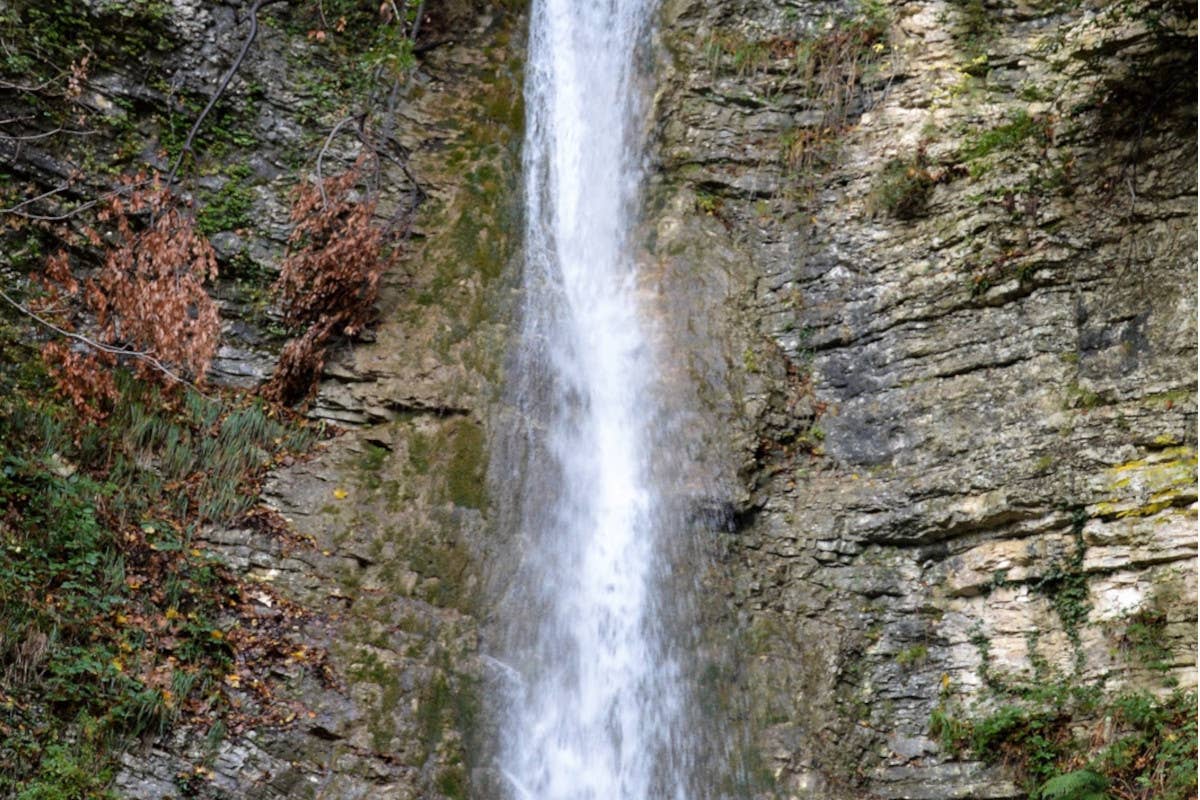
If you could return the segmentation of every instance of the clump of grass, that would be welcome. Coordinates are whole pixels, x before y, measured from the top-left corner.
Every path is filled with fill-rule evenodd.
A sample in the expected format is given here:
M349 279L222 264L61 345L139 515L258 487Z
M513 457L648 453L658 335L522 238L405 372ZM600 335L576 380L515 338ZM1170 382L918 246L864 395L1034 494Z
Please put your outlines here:
M931 719L931 732L946 749L992 762L1004 762L1015 769L1033 798L1085 797L1058 793L1074 786L1109 786L1115 796L1149 800L1187 800L1195 796L1197 781L1197 700L1195 692L1176 691L1162 699L1142 690L1128 690L1106 700L1090 688L1063 679L1037 687L1020 687L1011 694L1007 704L983 716L968 719L939 706ZM1111 722L1104 735L1095 735L1093 728L1080 726L1083 720L1106 718Z
M0 371L0 635L0 796L36 800L77 797L106 798L117 755L134 737L159 737L178 719L205 725L230 709L224 686L246 664L269 662L281 629L242 628L235 638L225 633L239 624L240 581L192 540L202 523L240 519L254 500L253 486L272 457L309 446L313 432L280 417L263 403L236 398L210 399L194 393L168 392L121 374L116 382L122 397L103 425L81 418L53 399L44 370ZM7 329L0 329L0 352L8 352Z
M1026 141L1043 130L1043 122L1020 109L1012 117L1009 122L982 132L966 141L959 151L959 160L968 161L983 158L997 151L1012 150L1018 148Z
M914 156L907 158L895 158L886 163L875 179L868 201L869 207L876 213L883 213L901 220L915 219L925 213L931 191L936 182L925 164L923 153L919 152Z

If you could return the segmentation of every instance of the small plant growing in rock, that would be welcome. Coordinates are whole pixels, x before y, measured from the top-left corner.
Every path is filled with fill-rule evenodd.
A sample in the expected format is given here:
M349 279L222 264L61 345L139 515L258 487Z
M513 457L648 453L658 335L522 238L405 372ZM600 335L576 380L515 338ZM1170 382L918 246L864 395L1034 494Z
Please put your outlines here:
M1079 770L1057 776L1046 782L1041 788L1038 795L1042 800L1105 800L1108 796L1105 790L1109 784L1104 777L1089 770Z
M923 151L919 151L913 158L894 158L886 164L876 178L868 201L871 209L877 213L884 213L898 219L907 220L922 216L926 209L929 195L936 181L926 165Z

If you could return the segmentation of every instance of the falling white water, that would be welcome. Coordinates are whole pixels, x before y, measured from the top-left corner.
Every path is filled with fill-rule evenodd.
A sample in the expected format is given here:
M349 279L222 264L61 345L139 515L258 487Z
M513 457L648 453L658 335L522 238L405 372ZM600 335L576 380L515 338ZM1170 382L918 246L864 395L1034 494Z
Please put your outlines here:
M675 742L681 724L682 688L658 615L664 514L650 468L655 444L655 358L637 294L631 235L641 176L644 88L635 55L647 40L651 0L534 0L525 93L527 110L525 150L526 253L523 328L512 379L517 411L509 461L522 484L511 492L510 524L516 528L521 558L500 613L519 618L508 624L499 651L509 671L509 699L500 724L499 767L511 797L541 800L641 800L685 797L684 754Z

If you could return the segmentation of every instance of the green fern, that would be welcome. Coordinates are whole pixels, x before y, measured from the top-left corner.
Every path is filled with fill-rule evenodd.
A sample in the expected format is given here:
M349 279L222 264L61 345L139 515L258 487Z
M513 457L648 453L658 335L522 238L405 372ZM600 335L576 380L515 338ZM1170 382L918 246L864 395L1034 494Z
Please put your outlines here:
M1038 794L1041 800L1109 800L1106 791L1107 781L1103 776L1088 770L1078 770L1057 776L1044 783Z

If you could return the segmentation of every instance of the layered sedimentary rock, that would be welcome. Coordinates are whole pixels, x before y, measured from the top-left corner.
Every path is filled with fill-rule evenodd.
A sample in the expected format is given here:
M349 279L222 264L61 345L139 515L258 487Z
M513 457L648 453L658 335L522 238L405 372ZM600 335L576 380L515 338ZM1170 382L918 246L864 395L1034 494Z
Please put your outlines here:
M753 702L753 727L773 789L783 796L1014 797L1022 794L1005 774L947 752L930 731L935 714L984 715L1000 701L984 684L1038 681L1154 689L1195 685L1196 368L1194 19L1171 30L1111 8L924 2L889 5L877 39L870 30L877 7L670 2L662 32L670 56L659 98L661 174L652 221L657 262L677 291L696 297L688 313L723 344L693 351L693 365L741 457L744 481L727 495L739 522L713 580L732 604L750 654L732 667ZM1152 618L1159 652L1152 664L1121 641ZM833 50L848 30L865 53Z

